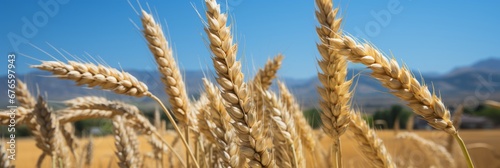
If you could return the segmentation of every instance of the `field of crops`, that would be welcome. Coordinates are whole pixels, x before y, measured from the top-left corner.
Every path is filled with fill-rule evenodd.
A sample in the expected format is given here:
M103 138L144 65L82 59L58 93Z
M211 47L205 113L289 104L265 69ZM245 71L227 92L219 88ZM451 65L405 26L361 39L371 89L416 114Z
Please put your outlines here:
M477 147L469 149L476 166L484 168L498 168L500 165L500 138L500 130L468 130L466 131L461 131L464 140L466 141L467 145L476 144ZM117 167L117 159L113 149L114 143L114 139L111 135L106 137L94 137L94 152L92 162L92 167L100 168ZM35 142L30 138L18 140L18 156L16 164L19 167L34 167L38 158L43 151L36 149ZM356 142L348 136L342 139L345 146L343 150L344 160L346 167L370 167L362 157L360 151L356 146ZM398 156L408 156L408 153L403 153L401 146L406 145L410 146L413 144L405 143L401 143L394 139L394 131L378 131L377 133L384 141L384 143L391 154L397 159ZM447 136L441 132L433 131L416 131L417 134L421 136L437 142L442 141ZM142 136L140 139L142 152L147 153L152 151L150 145L144 145L146 142ZM424 154L419 151L415 151L411 156L415 160L424 160ZM323 146L329 146L331 140L327 137L322 139ZM50 167L50 158L44 161L44 167ZM86 144L89 139L80 139L80 144ZM492 147L491 150L489 148L478 147L485 145ZM173 135L166 139L171 142ZM150 163L154 162L152 159ZM177 148L182 148L178 146Z

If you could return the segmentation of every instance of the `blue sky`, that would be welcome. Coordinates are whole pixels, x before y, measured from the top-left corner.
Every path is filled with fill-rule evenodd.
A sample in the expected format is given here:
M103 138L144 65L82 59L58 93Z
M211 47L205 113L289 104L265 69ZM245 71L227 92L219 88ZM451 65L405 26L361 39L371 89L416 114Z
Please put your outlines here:
M385 52L393 55L399 61L403 61L413 69L423 72L434 72L445 73L458 66L465 66L482 59L493 57L500 58L500 21L498 17L500 13L500 1L427 1L405 0L355 1L342 0L333 2L336 7L341 7L341 14L344 18L344 31L369 41ZM57 12L47 13L36 1L19 1L10 0L0 2L0 21L2 25L0 31L0 54L4 55L16 51L43 60L54 60L50 56L25 43L13 44L11 38L17 36L57 57L63 59L47 43L85 59L89 58L86 54L101 58L108 64L114 67L126 69L145 69L152 70L156 68L152 57L140 32L130 20L141 26L139 17L125 0L100 1L96 0L85 1L69 0L64 4L58 4ZM231 22L239 47L238 58L243 61L245 72L252 74L255 67L260 67L268 58L282 52L286 57L279 75L286 77L304 78L316 75L317 69L316 60L319 56L315 46L318 39L315 33L316 20L314 14L314 1L260 0L226 0L230 10ZM203 0L170 0L166 1L152 0L147 2L168 33L168 39L173 47L181 68L188 70L204 69L211 66L210 56L202 23L192 4L202 13L204 9ZM16 70L21 74L32 70L27 67L31 64L39 64L37 60L18 55ZM38 31L29 33L25 27L31 23ZM138 4L134 0L131 4L137 8ZM146 7L146 2L141 1L142 6Z

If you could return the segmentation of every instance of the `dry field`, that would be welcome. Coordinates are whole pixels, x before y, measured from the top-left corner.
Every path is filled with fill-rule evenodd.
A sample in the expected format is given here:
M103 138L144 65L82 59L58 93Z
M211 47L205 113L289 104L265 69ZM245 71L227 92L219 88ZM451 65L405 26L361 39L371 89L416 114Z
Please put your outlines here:
M409 67L385 55L369 42L355 39L341 30L342 19L330 0L316 0L317 9L315 13L318 21L316 32L318 36L318 78L321 83L317 91L320 96L322 131L313 131L302 112L301 108L284 83L274 80L284 58L280 53L264 65L251 80L245 81L241 63L237 58L238 45L234 40L227 13L221 12L220 5L214 0L205 0L205 30L216 80L212 81L204 78L204 93L194 99L188 97L181 71L176 62L173 51L163 33L163 29L151 14L141 9L142 31L152 55L158 67L169 100L161 100L149 90L147 85L125 71L94 62L74 61L44 61L31 67L52 73L55 77L74 81L77 85L110 91L118 94L152 99L160 105L174 129L165 135L157 110L154 122L150 122L137 107L123 102L94 96L80 97L65 101L66 108L54 110L48 106L46 98L42 96L34 97L23 81L17 81L16 94L19 106L15 119L18 124L25 124L33 135L32 139L18 140L18 155L16 167L34 167L38 163L44 167L91 167L116 167L228 167L290 167L294 168L315 167L475 167L468 151L472 153L478 167L498 167L498 155L491 152L499 149L499 131L458 131L462 112L458 110L453 117L435 90L419 82ZM422 132L379 132L372 130L362 118L362 112L350 107L353 79L347 78L347 62L361 63L372 71L370 76L377 80L395 96L407 103L416 116L423 118L436 131ZM113 136L94 139L90 145L74 136L73 122L93 118L111 119L113 126ZM0 122L5 125L13 122L7 112L0 112ZM10 167L4 154L0 161L0 167ZM279 91L270 90L272 83L277 83ZM164 102L170 105L168 110Z
M496 159L495 157L495 153L483 148L474 148L470 150L473 159L477 167L486 168L496 168L500 167L500 130L469 130L465 131L460 131L467 145L480 143L490 145L496 153ZM94 138L94 153L92 165L91 167L102 168L112 167L114 168L119 167L114 163L118 161L114 153L114 138L111 136ZM36 149L35 142L32 138L26 139L18 139L18 160L15 164L19 167L35 167L38 158L42 151ZM370 167L361 155L359 150L357 149L355 140L349 137L343 137L343 141L345 146L343 150L344 161L346 162L346 167L355 167L359 168L364 167ZM377 133L383 141L390 153L396 158L398 154L401 150L400 145L412 145L410 144L400 143L394 139L394 131L377 131ZM440 132L434 131L416 131L417 134L421 136L438 142L446 136ZM420 156L421 152L418 151L412 156L414 160L418 161L423 156ZM330 144L330 139L325 137L322 141L323 146L328 147ZM145 152L151 151L151 147L148 145L142 145L141 150ZM50 161L45 159L44 167L50 167ZM146 140L142 137L140 139L141 144L146 144ZM86 143L89 139L81 139L81 144ZM166 139L170 141L174 138L170 137ZM426 167L424 166L416 166L419 167Z

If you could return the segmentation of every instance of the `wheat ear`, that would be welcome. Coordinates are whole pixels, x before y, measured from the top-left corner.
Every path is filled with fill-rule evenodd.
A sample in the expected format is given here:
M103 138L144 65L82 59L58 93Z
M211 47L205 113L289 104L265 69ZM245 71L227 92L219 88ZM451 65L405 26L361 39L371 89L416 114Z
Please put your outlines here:
M333 4L331 0L316 0L317 9L316 13L316 17L320 25L316 30L321 42L317 46L321 59L317 62L322 72L318 72L318 77L323 87L319 87L318 91L322 99L320 101L320 106L322 110L321 117L324 131L334 139L334 146L333 148L337 162L337 167L342 167L341 150L340 137L346 130L349 124L350 109L348 104L351 96L349 90L353 80L346 81L347 69L347 61L342 54L338 53L335 47L331 47L329 39L338 37L342 34L340 28L342 20L341 18L337 18L338 8L333 9Z
M59 123L55 115L48 107L44 99L40 95L33 111L37 124L41 126L39 128L41 134L44 138L40 141L44 142L40 145L46 145L46 149L45 153L52 156L52 164L54 168L57 164L59 159L67 160L62 148L62 143L60 140L61 137L59 127ZM70 163L65 163L68 164Z
M391 93L408 103L415 113L423 117L428 123L428 124L437 129L442 130L454 136L461 148L467 161L468 167L473 167L472 161L463 141L450 120L450 113L445 106L439 97L431 93L426 85L421 85L406 67L400 68L396 60L392 59L388 59L380 52L371 45L367 44L359 44L349 36L343 36L341 37L329 39L331 43L331 46L347 57L350 61L363 64L371 69L372 71L371 75L382 83L383 86L390 89Z
M17 86L15 92L17 101L19 102L19 106L28 109L33 109L35 106L36 102L35 98L31 95L28 89L26 84L20 80L17 80Z
M51 72L56 76L63 79L67 79L75 81L79 85L86 85L89 87L94 87L98 86L105 90L110 90L118 94L123 94L137 97L148 96L152 94L148 92L147 86L143 83L139 81L133 76L128 73L120 71L116 69L107 67L100 65L96 65L88 63L82 63L71 61L68 62L68 64L58 61L43 61L42 64L32 66L32 67Z
M65 141L65 145L67 146L72 153L76 161L79 157L77 153L76 154L76 150L78 147L79 146L77 137L74 134L74 129L72 124L70 123L63 124L59 123L61 124L60 128L59 128Z
M198 129L199 133L203 134L208 141L213 144L217 143L214 136L211 131L211 130L216 128L215 127L210 116L210 115L209 111L205 110L209 108L209 101L206 94L202 93L197 103L194 103L194 107L198 113L197 112L196 117L198 120Z
M279 54L271 60L270 58L263 67L259 69L257 73L249 84L251 89L252 94L251 98L252 98L256 113L257 120L264 120L264 130L265 134L270 134L270 127L272 126L270 114L264 113L264 107L262 97L260 90L268 90L271 85L274 78L276 78L277 72L280 67L281 67L281 63L283 59L283 55Z
M61 123L74 122L80 120L88 119L93 118L109 118L111 119L116 116L121 116L125 118L127 122L131 122L131 125L149 135L155 136L164 145L169 149L172 149L165 139L161 136L153 125L149 121L149 120L142 115L137 107L123 102L117 101L110 101L105 98L101 97L89 96L84 97L80 97L73 99L65 101L66 105L70 106L69 108L58 111L58 118ZM171 150L177 158L181 159L177 152ZM184 162L180 162L184 164L185 166Z
M15 123L23 123L29 126L31 131L35 136L39 135L39 133L37 133L36 125L34 121L35 120L31 121L34 117L32 112L36 104L36 100L30 93L29 89L28 89L26 84L20 80L17 80L17 86L15 91L16 97L19 103L19 106L17 110L16 117L17 122Z
M486 102L485 100L485 104L495 108L500 109L500 102L495 101L491 100L487 100Z
M156 22L152 16L144 11L142 11L142 18L141 18L144 30L143 31L145 37L148 42L148 46L156 61L158 65L158 69L162 76L161 78L165 86L165 90L169 97L169 101L172 106L172 112L179 122L184 124L188 124L189 120L189 115L187 114L189 111L189 103L185 86L184 82L182 78L180 70L177 65L172 53L172 50L168 44L168 42L165 37L162 30L161 25Z
M300 136L300 139L303 145L310 151L314 151L316 147L317 143L317 141L314 136L314 131L307 121L303 114L299 105L296 101L294 97L283 82L279 81L278 80L278 85L282 102L290 112L291 113L294 120L297 132Z
M217 74L217 81L221 87L221 95L226 103L226 109L228 113L234 121L233 125L236 131L236 134L240 140L240 148L243 155L250 160L249 167L274 167L275 163L268 145L266 142L268 138L263 133L262 129L263 123L256 118L255 108L252 103L248 88L244 81L244 76L241 70L241 66L240 62L236 60L237 45L232 42L233 38L230 33L230 27L226 26L227 14L221 14L220 9L220 5L214 0L205 0L207 9L206 14L208 24L205 30L208 36L210 43L210 48L213 54L212 60Z
M113 118L114 136L115 140L116 154L119 160L118 165L122 168L126 168L134 166L136 159L133 155L133 153L131 145L128 134L125 127L126 127L125 122L120 116L116 116Z
M86 152L85 153L85 162L84 162L87 167L90 167L92 163L93 158L94 150L93 138L91 137L90 136L89 141L85 146L85 148L84 148Z
M132 155L137 158L135 161L133 168L134 167L143 167L143 158L141 157L142 155L140 151L140 147L139 140L137 134L137 133L131 126L127 125L126 124L125 129L129 138Z
M421 137L414 133L410 133L404 132L405 133L401 133L396 136L397 139L405 139L409 140L413 142L420 148L425 151L432 151L428 154L432 154L435 159L437 163L436 164L443 166L445 165L449 167L456 167L455 162L455 161L451 155L446 149L446 148L429 140L427 140Z
M269 91L263 91L262 95L264 95L264 100L266 107L266 112L271 114L274 125L274 129L273 133L275 133L275 137L281 142L285 142L286 145L291 149L292 153L291 157L294 162L294 167L301 167L305 166L304 161L302 149L302 146L300 138L297 134L295 123L293 118L288 110L284 105L280 102L275 94Z
M8 157L8 155L6 151L7 151L4 146L4 142L1 142L0 145L0 167L5 168L16 167L12 165L11 166L10 159Z
M254 82L258 82L258 84L262 90L266 90L271 86L273 78L274 79L277 75L277 71L280 69L284 56L281 54L276 55L273 59L269 59L266 63L263 68L259 69L253 80L255 86L257 84Z
M217 143L215 143L219 150L218 151L224 165L234 167L241 167L244 162L244 158L239 156L239 150L236 143L235 130L231 123L231 119L226 110L222 101L221 93L219 89L205 78L203 78L204 85L208 100L210 100L209 105L205 112L206 113L210 114L211 119L216 127L211 131Z
M163 33L161 26L156 22L152 16L143 10L142 15L143 30L144 36L148 42L148 46L156 61L158 66L158 69L162 76L161 78L165 86L165 90L169 97L169 101L172 106L172 111L174 115L178 120L180 124L184 126L184 135L189 145L189 129L190 125L189 108L190 107L184 82L182 78L181 73L172 54L172 49L168 46L168 42ZM187 165L189 165L189 157L187 152L186 155Z
M395 163L392 161L391 157L387 151L381 139L378 138L374 130L372 130L362 118L360 113L353 113L351 116L351 123L349 126L349 130L354 134L354 138L358 143L362 153L367 159L370 163L372 167L381 167L392 168L396 167Z
M142 82L138 81L135 77L125 72L121 72L116 69L100 65L96 65L88 63L85 64L71 61L67 64L59 61L43 61L41 65L35 65L31 67L51 72L56 76L63 79L67 79L75 81L79 85L88 85L88 87L94 87L98 86L105 90L110 90L118 94L121 94L138 97L148 96L157 102L161 106L177 133L181 135L180 137L189 155L193 159L195 159L194 155L185 137L183 136L174 119L170 114L169 110L165 106L159 98L148 91L148 87ZM194 162L198 168L197 162Z

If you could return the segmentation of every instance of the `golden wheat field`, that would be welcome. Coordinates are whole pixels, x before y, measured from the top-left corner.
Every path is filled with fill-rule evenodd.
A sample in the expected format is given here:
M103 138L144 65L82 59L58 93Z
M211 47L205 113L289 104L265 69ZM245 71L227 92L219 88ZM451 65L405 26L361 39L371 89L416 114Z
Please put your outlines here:
M469 144L486 144L489 146L493 147L491 151L485 148L474 148L470 150L473 159L477 167L490 168L496 168L500 167L500 152L498 152L500 148L500 130L487 130L483 131L479 130L461 131L461 133L465 141ZM118 167L115 163L117 159L113 150L108 149L114 145L114 139L110 136L106 137L98 137L94 138L94 154L91 167L101 168ZM19 167L35 167L37 159L42 152L36 149L35 142L31 139L21 139L18 143L19 146L18 151L19 156L16 165ZM348 137L343 138L346 147L343 149L344 155L344 159L346 163L346 167L372 167L360 156L362 155L356 147L355 139ZM396 154L408 151L402 151L399 145L412 145L410 144L399 144L394 138L394 131L377 131L377 134L382 138L390 153ZM444 134L434 131L417 131L416 133L421 136L427 138L437 141L443 140ZM422 155L425 155L421 152L418 151L411 157L418 162L418 160L424 160ZM329 138L325 137L321 142L324 146L328 147L330 145ZM141 149L143 152L151 151L151 147L142 144ZM151 158L146 165L154 166L154 162ZM50 162L46 160L43 165L46 167L50 167ZM89 139L81 139L79 143L84 144ZM146 143L146 140L142 137L140 137L141 144ZM166 139L171 142L173 139L172 135ZM424 167L425 163L419 166L417 162L416 167Z
M148 99L158 104L173 129L165 130L167 121L160 120L160 110L155 111L155 118L151 121L137 106L121 101L95 96L83 96L64 101L64 107L56 110L49 106L50 98L40 95L34 96L27 84L20 80L16 82L15 93L19 106L15 115L6 111L0 113L1 124L6 125L13 122L27 126L32 136L26 139L17 139L17 154L16 167L169 167L186 167L190 168L211 167L289 167L293 168L314 167L390 167L500 167L500 130L460 130L463 106L457 107L453 116L437 91L420 80L405 64L385 55L372 43L354 38L342 30L343 18L330 0L315 0L316 10L311 12L316 18L317 51L319 55L317 66L319 103L321 130L314 130L305 117L302 108L284 82L277 79L277 73L285 56L278 53L257 71L255 76L245 77L238 51L238 43L233 40L234 33L229 15L221 10L221 5L215 0L205 0L204 11L199 11L203 18L205 32L215 80L203 78L203 91L198 97L189 97L184 82L186 78L179 67L173 50L158 19L141 7L140 16L142 25L141 30L155 63L168 98L162 101L145 83L126 71L100 63L79 59L63 61L55 60L43 61L30 67L51 73L55 80L71 80L78 86L109 91L119 95ZM363 119L364 113L353 105L354 77L348 78L348 62L358 63L371 71L369 75L408 106L413 115L420 118L434 130L430 131L413 130L413 116L405 130L397 128L392 131L376 131ZM74 122L88 119L108 119L112 124L112 135L101 137L76 137ZM0 167L13 167L14 163L8 160L6 150L1 150ZM498 102L490 101L492 108L498 107Z

